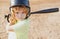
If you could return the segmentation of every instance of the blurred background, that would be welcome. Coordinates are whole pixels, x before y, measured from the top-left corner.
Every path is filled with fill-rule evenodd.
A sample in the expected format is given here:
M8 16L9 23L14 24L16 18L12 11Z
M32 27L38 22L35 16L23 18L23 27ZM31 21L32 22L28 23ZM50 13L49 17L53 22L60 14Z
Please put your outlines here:
M53 13L39 14L34 14L29 17L30 21L30 25L28 37L30 38L28 39L60 39L60 11L58 12ZM6 19L3 17L6 15L9 13L10 13L9 10L10 4L10 0L0 0L0 39L7 39L8 35L6 32L6 28L5 30L6 26L7 22L8 23ZM53 8L57 7L60 8L60 0L30 0L30 3L31 11L36 11L45 9L49 8Z

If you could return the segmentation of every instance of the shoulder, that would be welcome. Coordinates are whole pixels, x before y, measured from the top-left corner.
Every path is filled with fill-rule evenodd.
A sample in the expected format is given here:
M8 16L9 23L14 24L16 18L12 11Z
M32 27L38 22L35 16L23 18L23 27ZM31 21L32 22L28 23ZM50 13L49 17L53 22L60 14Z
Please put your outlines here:
M29 20L24 20L22 21L18 21L14 26L13 24L14 28L19 28L23 26L25 26L29 24Z

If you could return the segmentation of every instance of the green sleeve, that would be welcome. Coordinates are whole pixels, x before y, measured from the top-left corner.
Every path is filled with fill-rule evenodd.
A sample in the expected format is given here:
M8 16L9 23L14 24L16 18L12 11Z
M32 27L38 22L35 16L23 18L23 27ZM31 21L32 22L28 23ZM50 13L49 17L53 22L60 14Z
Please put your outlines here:
M17 39L28 39L28 35L29 27L29 20L27 20L23 21L25 22L22 26L21 24L19 28L17 24L17 27L14 28L15 34L16 32Z

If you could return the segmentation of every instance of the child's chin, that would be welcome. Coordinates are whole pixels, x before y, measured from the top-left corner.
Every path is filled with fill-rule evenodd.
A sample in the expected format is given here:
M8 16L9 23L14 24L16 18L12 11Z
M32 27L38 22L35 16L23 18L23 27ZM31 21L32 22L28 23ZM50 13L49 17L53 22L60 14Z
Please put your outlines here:
M17 21L21 21L25 19L17 19Z

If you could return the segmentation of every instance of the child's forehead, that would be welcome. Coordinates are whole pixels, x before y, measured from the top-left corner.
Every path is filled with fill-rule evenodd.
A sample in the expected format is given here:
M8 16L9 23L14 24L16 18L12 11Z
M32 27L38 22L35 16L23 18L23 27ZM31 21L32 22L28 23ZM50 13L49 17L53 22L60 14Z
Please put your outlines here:
M25 7L14 7L10 9L14 10L17 10L27 8Z
M25 7L14 7L12 8L11 9L12 14L13 13L17 12L21 12L28 13L28 9Z

